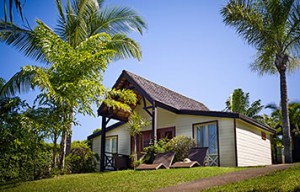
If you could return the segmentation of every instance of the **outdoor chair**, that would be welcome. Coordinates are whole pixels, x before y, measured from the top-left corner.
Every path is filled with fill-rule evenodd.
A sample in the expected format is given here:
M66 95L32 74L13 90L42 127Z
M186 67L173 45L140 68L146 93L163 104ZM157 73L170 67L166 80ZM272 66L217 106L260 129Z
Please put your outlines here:
M135 169L138 170L156 170L160 168L163 168L168 169L171 165L173 161L175 154L174 152L168 152L164 153L160 153L156 155L154 160L152 164L141 164Z
M189 150L188 159L191 161L185 162L176 162L170 167L173 168L189 168L198 166L202 166L206 165L206 157L208 149L208 147L203 147L199 148L193 148Z

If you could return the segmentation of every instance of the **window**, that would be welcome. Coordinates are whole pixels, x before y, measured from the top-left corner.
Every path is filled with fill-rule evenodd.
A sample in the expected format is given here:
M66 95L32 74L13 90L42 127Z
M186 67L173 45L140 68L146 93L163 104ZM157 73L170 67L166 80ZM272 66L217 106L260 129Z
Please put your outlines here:
M197 145L197 147L208 147L208 157L209 165L218 165L218 139L217 126L216 122L211 122L213 123L205 123L195 124L194 127L194 134Z
M105 145L105 152L112 153L117 153L118 151L118 137L116 136L112 136L110 137L106 137L105 142L106 142Z

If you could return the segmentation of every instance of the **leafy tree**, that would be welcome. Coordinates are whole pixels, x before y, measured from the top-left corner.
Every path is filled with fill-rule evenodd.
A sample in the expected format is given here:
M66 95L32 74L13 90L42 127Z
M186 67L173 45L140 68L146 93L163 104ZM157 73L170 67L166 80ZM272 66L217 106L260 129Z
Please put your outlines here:
M138 141L137 140L137 136L141 134L141 132L142 128L147 126L149 125L149 121L146 120L141 117L138 113L134 112L133 112L129 118L128 123L128 128L130 136L132 136L134 141L134 148L132 156L133 156L133 160L134 170L135 168L135 161L137 161L137 145Z
M112 41L110 36L103 33L95 35L87 39L74 48L68 43L63 41L49 28L39 20L38 25L34 31L36 39L41 50L51 65L47 67L29 66L25 66L16 74L12 77L6 85L5 93L14 95L15 91L20 91L24 87L20 87L19 82L22 82L25 88L32 87L38 87L47 98L55 103L62 115L62 136L60 160L61 169L64 169L64 164L66 148L66 136L71 130L70 123L74 123L74 118L73 113L79 113L93 115L91 104L100 102L105 92L103 85L101 84L102 74L105 70L110 60L114 57L115 51L109 48ZM132 91L128 90L119 91L119 95L123 97L125 104L115 105L116 107L134 103L136 102L135 95Z
M52 164L51 168L53 169L57 169L58 167L58 152L59 148L57 143L59 138L60 137L62 132L61 128L63 124L63 121L60 109L54 102L53 100L46 98L48 97L44 94L39 94L33 105L38 104L38 108L33 107L29 109L30 117L39 124L41 128L39 128L43 131L46 138L50 138L52 141Z
M50 158L49 147L44 142L45 135L41 127L35 120L31 118L32 110L26 102L21 100L19 97L15 97L11 98L0 95L0 149L1 153L0 160L0 183L12 182L16 181L29 180L47 177L49 173ZM0 78L0 91L5 83L4 79Z
M103 0L74 0L72 4L70 0L67 1L67 5L64 11L61 0L56 0L56 5L59 16L57 25L55 29L56 34L64 41L68 43L71 47L76 48L81 43L93 35L105 32L111 35L112 37L109 44L107 44L107 48L115 50L115 59L121 59L131 57L141 60L141 51L138 43L125 35L127 33L133 31L138 31L141 35L146 27L146 25L142 18L133 10L127 7L103 7ZM28 27L24 28L8 22L0 21L0 41L4 42L15 47L26 55L37 60L50 63L44 51L42 51L38 41L39 38L33 30ZM72 121L70 121L68 134L63 131L63 137L69 136L69 145L71 141ZM73 119L73 115L74 109L70 107L69 111L70 119ZM19 84L27 85L24 82L20 81ZM63 141L67 139L68 138L64 138Z
M242 89L235 89L232 94L228 99L225 104L226 104L226 106L225 110L227 111L239 113L245 115L249 117L257 120L261 120L262 118L258 113L262 110L264 106L260 104L261 100L257 100L250 104L249 97L249 93L244 93Z
M234 27L239 35L243 37L248 43L257 49L257 54L255 62L251 66L254 71L258 71L260 75L267 74L274 74L278 73L280 78L280 88L281 100L283 132L285 162L289 163L293 161L292 156L291 142L290 127L288 111L288 102L286 76L287 71L293 72L299 65L299 56L298 56L300 41L299 42L300 35L299 31L300 23L300 16L299 12L300 6L299 1L293 0L271 0L267 1L263 0L231 0L221 9L221 13L224 19L225 24Z

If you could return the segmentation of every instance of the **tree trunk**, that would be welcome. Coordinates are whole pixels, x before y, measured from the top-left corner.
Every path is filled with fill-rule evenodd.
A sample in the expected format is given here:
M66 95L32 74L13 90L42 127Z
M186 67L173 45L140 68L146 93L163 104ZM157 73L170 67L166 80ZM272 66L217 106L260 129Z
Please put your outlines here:
M53 149L52 164L52 168L57 168L56 155L57 157L57 135L58 134L54 133L53 144Z
M61 147L60 154L60 167L61 171L63 171L65 167L65 158L67 154L68 156L67 152L69 152L70 154L71 148L71 142L72 126L74 115L73 116L74 109L75 108L71 107L70 110L65 111L64 119L63 123L68 122L68 126L67 124L66 127L65 126L62 132L62 135L60 147ZM68 146L69 148L69 149L67 148ZM70 143L67 143L68 142Z
M281 70L279 71L280 77L280 87L281 99L282 119L282 127L283 135L284 149L285 163L291 163L293 162L292 157L292 143L290 128L290 124L288 110L288 103L287 88L286 75L286 71Z
M135 135L134 138L134 156L133 163L134 167L133 165L135 171L136 166L137 154L137 135Z
M65 160L66 148L66 144L67 134L65 130L63 130L62 133L61 141L60 146L61 150L60 148L60 167L61 171L63 171L65 166Z
M68 126L68 133L66 141L66 155L70 154L71 150L72 136L72 125L74 117L74 107L71 107L69 116L70 122Z
M289 58L288 55L283 52L280 52L276 54L275 64L280 76L280 87L281 101L282 121L282 127L283 137L284 149L285 163L290 163L293 161L292 158L292 142L291 144L292 138L291 140L290 124L288 110L288 105L287 86L286 77L287 63L289 62Z

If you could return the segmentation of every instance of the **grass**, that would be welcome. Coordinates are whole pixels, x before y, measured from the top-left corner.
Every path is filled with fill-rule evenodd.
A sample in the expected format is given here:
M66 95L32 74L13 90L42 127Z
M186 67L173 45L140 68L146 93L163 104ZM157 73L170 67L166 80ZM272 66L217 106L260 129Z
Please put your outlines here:
M218 187L214 187L207 190L206 189L207 192L212 191L223 191L231 191L257 191L270 191L274 192L278 191L279 192L292 191L296 192L300 191L300 164L297 164L297 165L283 171L279 171L255 178L246 180L236 183L226 185Z
M43 191L48 192L55 191L70 191L74 192L79 191L86 191L90 192L95 191L153 191L153 190L186 182L231 172L241 170L241 168L207 167L195 167L197 168L176 169L149 171L136 171L130 170L100 173L82 174L77 174L60 176L53 178L21 183L14 185L8 185L0 187L0 190L19 192L26 191Z

